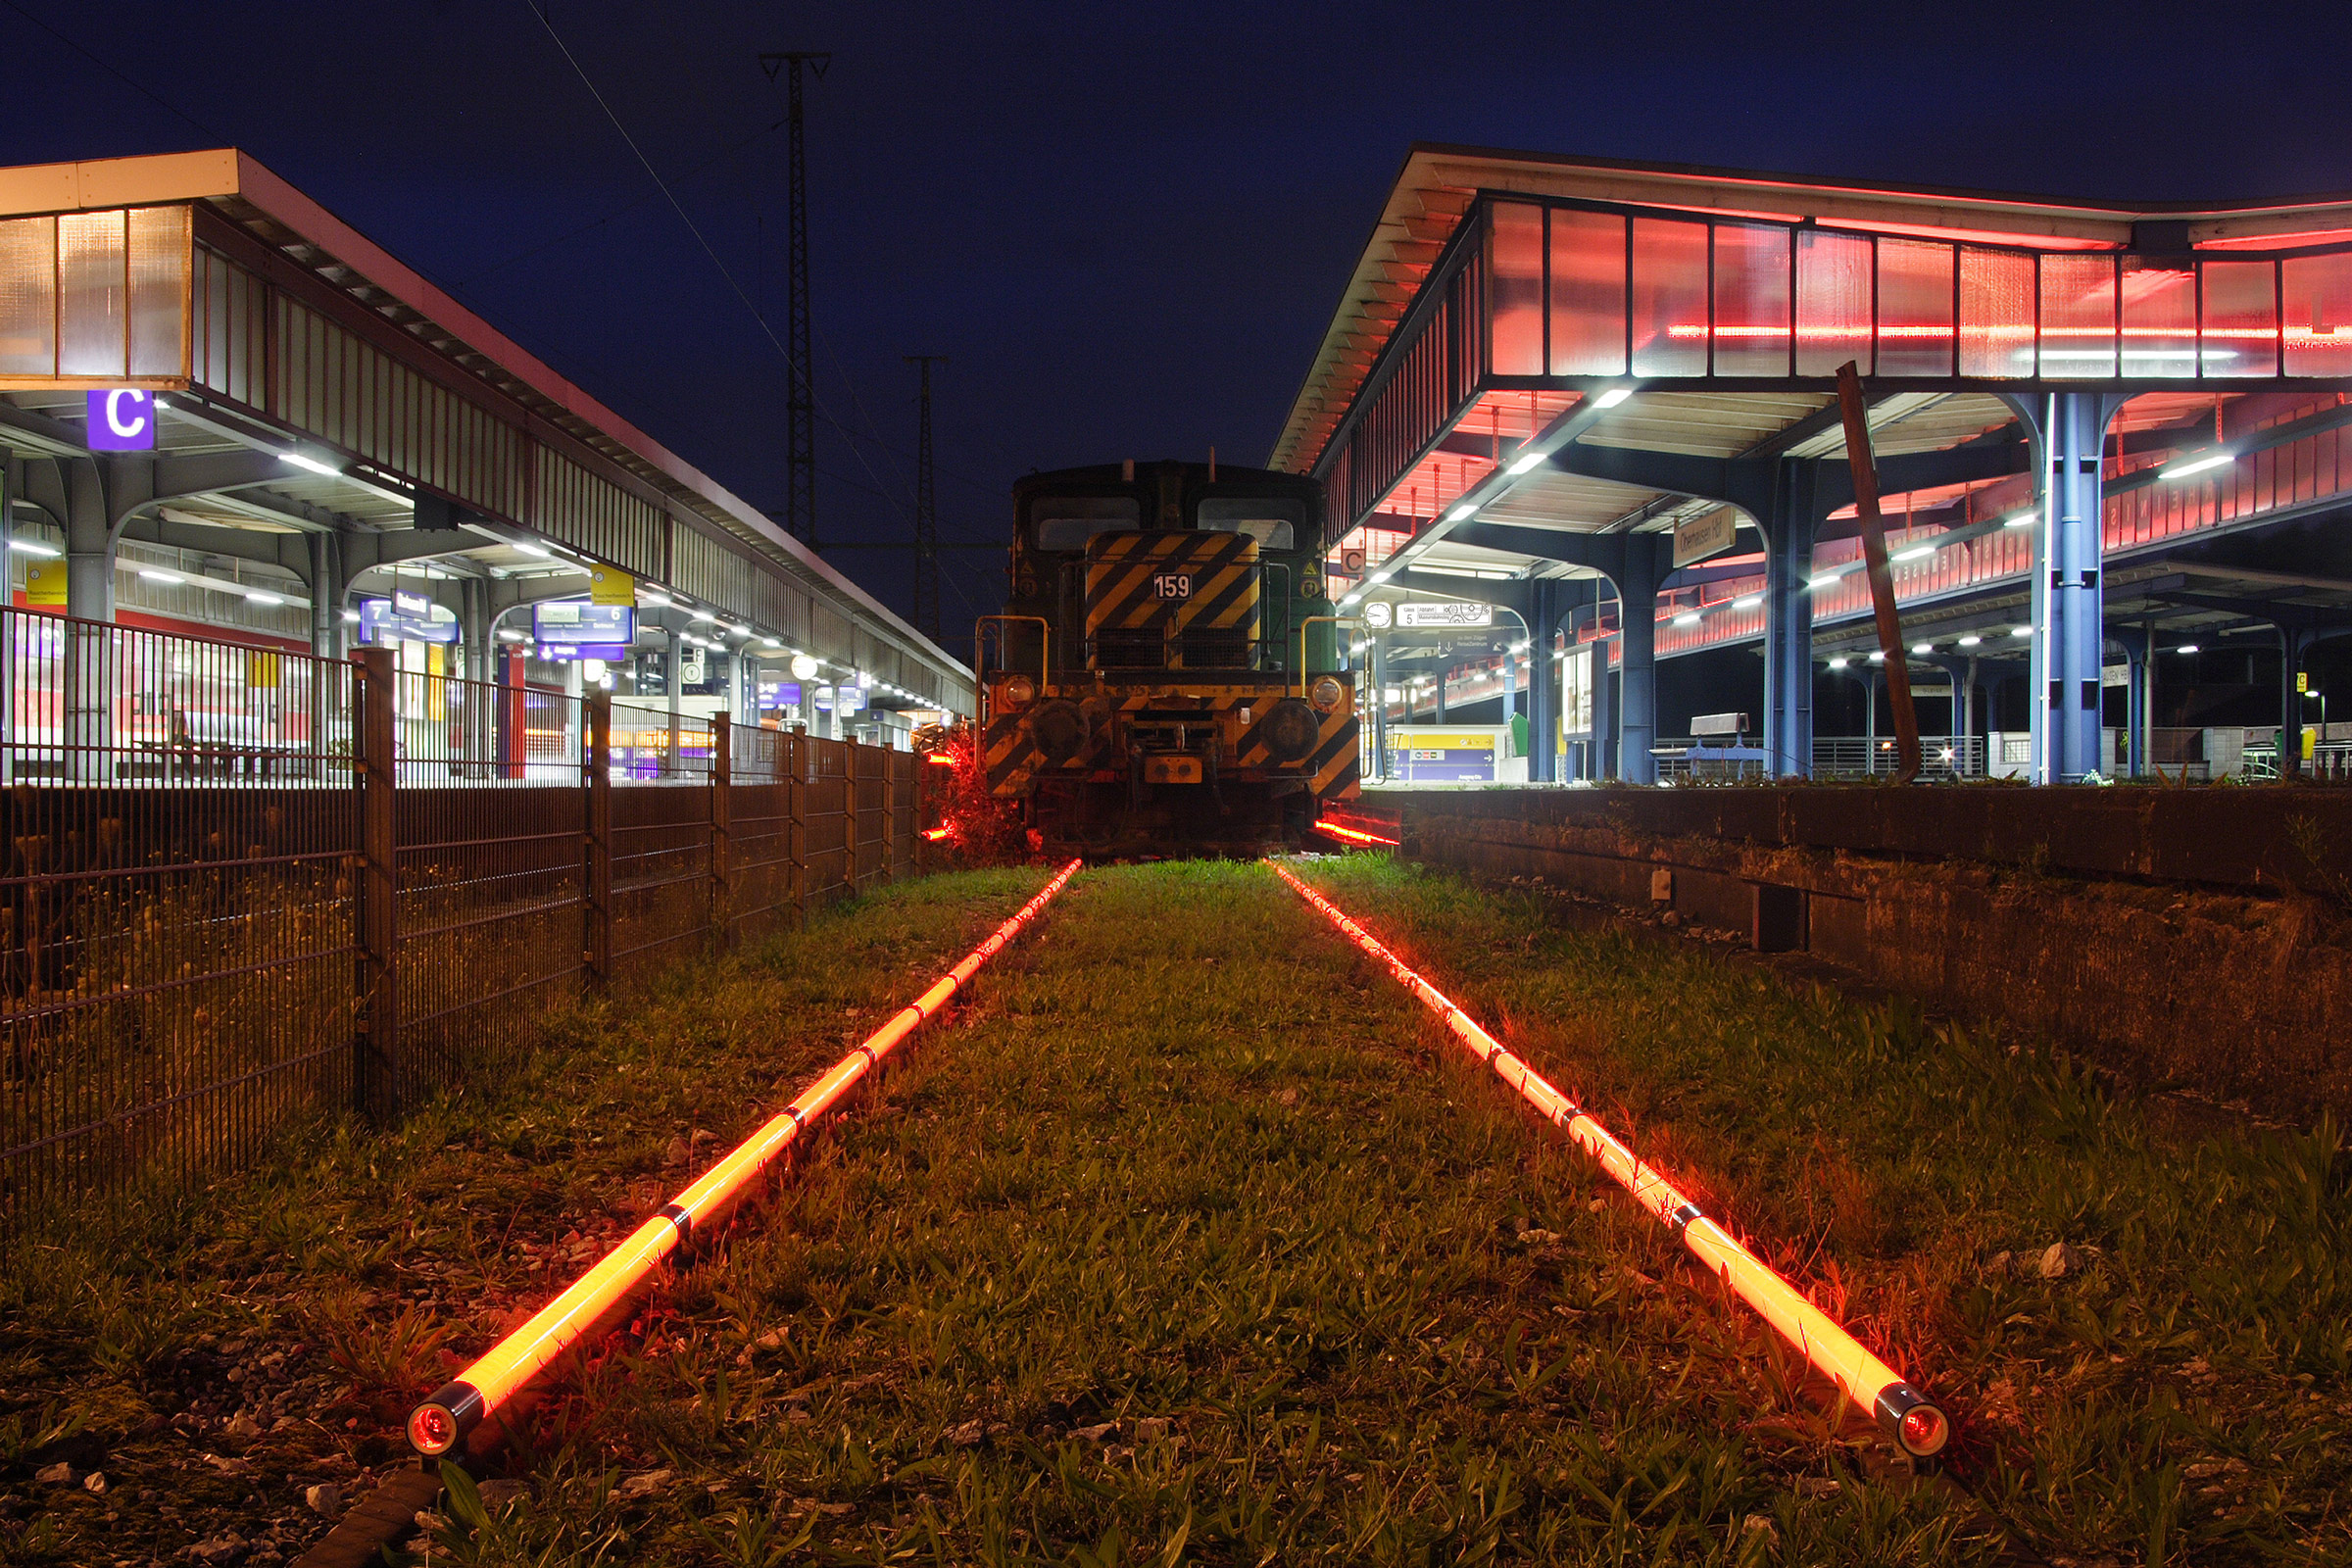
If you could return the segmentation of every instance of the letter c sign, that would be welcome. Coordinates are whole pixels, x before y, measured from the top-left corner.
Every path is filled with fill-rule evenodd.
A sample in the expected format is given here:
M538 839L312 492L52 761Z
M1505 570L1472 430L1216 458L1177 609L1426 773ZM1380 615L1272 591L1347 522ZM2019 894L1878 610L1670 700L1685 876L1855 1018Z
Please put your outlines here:
M156 445L156 425L154 393L130 389L93 389L86 394L87 446L93 452L152 451Z

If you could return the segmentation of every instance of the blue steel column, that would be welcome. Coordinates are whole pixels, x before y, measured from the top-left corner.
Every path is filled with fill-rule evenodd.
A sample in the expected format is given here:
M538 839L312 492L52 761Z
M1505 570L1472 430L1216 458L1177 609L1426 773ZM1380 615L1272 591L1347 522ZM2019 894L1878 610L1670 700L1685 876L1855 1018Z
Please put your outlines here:
M1559 702L1557 662L1552 649L1554 628L1558 617L1559 583L1544 578L1531 584L1529 620L1530 626L1530 782L1556 783L1556 736Z
M1804 778L1812 771L1814 725L1814 677L1811 602L1807 585L1812 574L1814 528L1814 462L1794 461L1782 463L1772 492L1772 514L1761 520L1766 542L1764 739L1772 776Z
M1613 693L1609 661L1610 637L1595 637L1589 645L1591 663L1589 676L1592 684L1592 727L1587 750L1586 777L1596 784L1616 777L1616 729L1614 716L1617 706Z
M1625 538L1625 569L1619 580L1621 668L1618 721L1618 776L1628 783L1655 784L1657 761L1652 752L1656 737L1655 630L1655 598L1659 578L1660 535L1632 535Z
M2045 489L2035 554L2032 654L2034 782L2072 783L2098 773L2101 760L2100 696L2104 648L2102 564L2103 551L2101 461L2106 421L2120 400L2093 393L2059 393L2044 398L2040 423Z

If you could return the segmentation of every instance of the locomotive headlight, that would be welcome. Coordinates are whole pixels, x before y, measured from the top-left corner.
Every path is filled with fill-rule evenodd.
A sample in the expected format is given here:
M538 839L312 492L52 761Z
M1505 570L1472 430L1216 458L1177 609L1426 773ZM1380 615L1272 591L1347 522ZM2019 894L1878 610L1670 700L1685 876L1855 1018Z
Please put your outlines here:
M1341 682L1335 678L1327 675L1316 680L1311 687L1310 700L1316 711L1329 712L1338 707L1344 695L1344 688Z
M1001 681L997 688L997 696L1006 707L1014 710L1025 709L1036 697L1035 683L1027 675L1015 674Z

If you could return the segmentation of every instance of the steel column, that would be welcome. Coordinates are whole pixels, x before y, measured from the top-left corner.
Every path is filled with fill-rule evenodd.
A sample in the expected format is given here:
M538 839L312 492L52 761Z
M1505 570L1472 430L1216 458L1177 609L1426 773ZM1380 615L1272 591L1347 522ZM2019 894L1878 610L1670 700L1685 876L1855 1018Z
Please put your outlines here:
M1812 573L1817 466L1810 460L1783 463L1771 491L1772 514L1761 520L1766 543L1764 743L1772 776L1802 777L1811 772L1815 727L1811 600L1808 585Z
M2034 634L2031 640L2032 778L2038 783L2077 782L2099 773L2101 761L2100 697L2104 650L2103 604L2102 453L2106 424L2121 397L2084 392L2049 394L2034 413L2043 485L2032 581Z
M1559 699L1557 662L1553 652L1554 628L1559 615L1559 582L1541 578L1531 585L1529 626L1529 681L1530 705L1529 780L1535 783L1557 783L1556 770Z
M1655 606L1664 535L1628 535L1624 541L1624 570L1619 579L1621 670L1617 729L1618 742L1617 776L1628 783L1655 784L1657 775L1653 747L1656 739Z

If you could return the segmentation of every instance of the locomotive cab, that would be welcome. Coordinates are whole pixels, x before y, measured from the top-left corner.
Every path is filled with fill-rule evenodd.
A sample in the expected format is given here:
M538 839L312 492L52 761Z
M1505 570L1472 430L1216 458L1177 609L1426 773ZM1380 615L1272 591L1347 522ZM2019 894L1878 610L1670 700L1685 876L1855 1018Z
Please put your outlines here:
M981 676L984 755L993 792L1026 801L1031 825L1053 846L1099 854L1250 853L1302 836L1321 802L1356 793L1358 759L1352 686L1321 578L1322 495L1313 479L1271 471L1165 462L1032 475L1016 486L1011 597L1004 615L983 619L977 668Z

